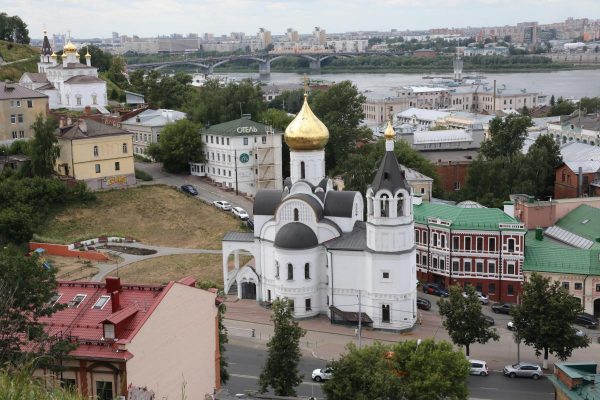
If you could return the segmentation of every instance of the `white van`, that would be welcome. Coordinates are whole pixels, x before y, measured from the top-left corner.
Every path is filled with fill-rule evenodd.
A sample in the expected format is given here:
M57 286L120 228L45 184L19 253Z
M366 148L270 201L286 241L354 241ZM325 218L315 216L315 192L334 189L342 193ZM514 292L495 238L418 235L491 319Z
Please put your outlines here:
M486 362L481 360L475 360L471 359L470 361L469 359L470 367L470 374L473 375L487 376L488 374L488 370Z

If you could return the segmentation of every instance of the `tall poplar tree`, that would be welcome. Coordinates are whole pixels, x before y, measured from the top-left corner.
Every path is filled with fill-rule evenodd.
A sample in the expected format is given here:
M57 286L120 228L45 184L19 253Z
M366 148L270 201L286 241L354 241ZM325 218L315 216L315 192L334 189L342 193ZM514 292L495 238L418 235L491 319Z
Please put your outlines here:
M271 319L274 324L274 335L268 343L268 358L259 377L259 386L262 393L266 392L269 386L272 388L277 396L296 396L296 392L295 387L299 385L302 381L303 376L299 372L298 367L301 357L299 345L300 340L306 333L293 318L293 302L285 297L284 299L276 299L272 304L272 314Z
M34 132L34 137L31 143L30 151L31 165L31 169L33 174L40 177L50 177L53 173L56 160L60 154L60 150L57 144L58 142L55 132L58 127L57 120L51 117L46 118L40 113L32 125Z

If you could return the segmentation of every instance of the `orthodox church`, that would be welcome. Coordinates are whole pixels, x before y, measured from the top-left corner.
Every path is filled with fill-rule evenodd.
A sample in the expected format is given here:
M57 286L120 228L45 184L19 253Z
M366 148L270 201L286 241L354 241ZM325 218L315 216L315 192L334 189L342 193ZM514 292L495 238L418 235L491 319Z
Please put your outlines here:
M328 128L311 112L305 95L304 103L299 113L286 129L284 138L290 149L291 176L285 180L283 190L265 189L257 192L254 204L254 233L228 232L223 239L223 268L225 288L227 292L236 284L238 296L266 302L285 297L293 301L295 318L306 318L325 313L333 322L357 323L360 315L362 323L380 329L401 330L413 327L417 317L416 298L416 257L412 203L420 200L420 196L414 196L393 151L395 132L389 123L385 134L386 152L364 200L360 191L334 191L331 179L325 176L325 147L329 138ZM254 265L240 265L240 254L251 254L254 258ZM363 215L366 201L366 222Z
M33 90L41 92L49 96L49 108L54 109L60 108L83 109L87 106L97 109L102 112L108 111L104 108L107 104L107 93L106 82L98 77L98 70L91 65L91 55L87 51L85 56L86 64L80 63L80 56L75 45L69 40L63 49L62 62L58 62L58 57L51 47L45 30L44 37L37 73L24 73L20 79L19 84Z

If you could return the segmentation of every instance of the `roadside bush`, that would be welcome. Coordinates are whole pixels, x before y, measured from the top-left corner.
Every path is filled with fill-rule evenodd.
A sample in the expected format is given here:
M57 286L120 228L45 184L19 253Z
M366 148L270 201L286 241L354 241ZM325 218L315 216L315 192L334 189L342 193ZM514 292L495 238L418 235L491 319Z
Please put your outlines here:
M136 179L144 181L152 181L153 179L153 177L149 174L146 172L141 170L135 169L135 175Z

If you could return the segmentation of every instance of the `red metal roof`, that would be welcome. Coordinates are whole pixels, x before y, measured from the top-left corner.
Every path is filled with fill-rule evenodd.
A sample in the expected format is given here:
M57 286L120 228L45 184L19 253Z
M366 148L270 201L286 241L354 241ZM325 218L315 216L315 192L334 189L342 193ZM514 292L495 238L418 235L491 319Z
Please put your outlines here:
M166 286L158 285L138 285L122 284L119 293L120 310L112 311L112 300L109 298L100 310L93 307L101 296L111 296L107 293L105 283L65 281L59 281L57 291L60 296L58 303L63 304L68 304L78 295L86 295L83 300L77 307L67 308L41 320L45 325L49 334L72 338L81 345L70 354L78 357L95 358L128 359L134 355L125 351L117 351L116 346L120 343L127 343L132 339L152 313L173 284L172 282ZM109 321L115 324L123 322L122 327L116 340L103 340L103 321Z

